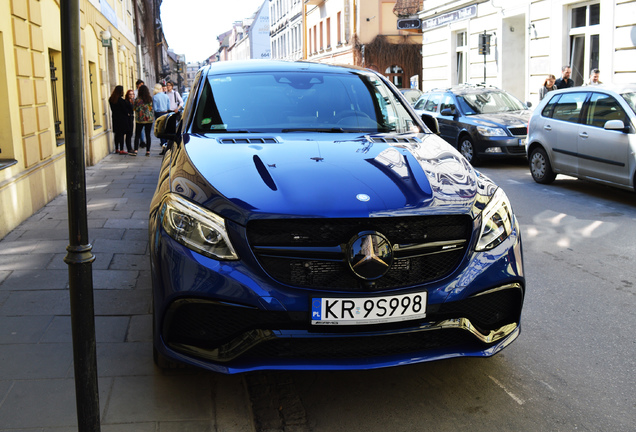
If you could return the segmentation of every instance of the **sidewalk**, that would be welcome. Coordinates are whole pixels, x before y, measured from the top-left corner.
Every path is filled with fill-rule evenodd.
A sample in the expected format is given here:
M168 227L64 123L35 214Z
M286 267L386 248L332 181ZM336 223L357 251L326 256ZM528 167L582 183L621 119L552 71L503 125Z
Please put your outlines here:
M155 188L161 161L159 141L154 137L150 157L112 154L86 171L89 235L95 257L93 272L101 428L103 432L159 432L253 431L251 414L242 376L217 375L193 369L165 372L155 367L152 357L151 298L147 226L149 204ZM0 241L0 432L66 432L77 431L68 283L68 267L63 261L69 241L66 194L61 194Z

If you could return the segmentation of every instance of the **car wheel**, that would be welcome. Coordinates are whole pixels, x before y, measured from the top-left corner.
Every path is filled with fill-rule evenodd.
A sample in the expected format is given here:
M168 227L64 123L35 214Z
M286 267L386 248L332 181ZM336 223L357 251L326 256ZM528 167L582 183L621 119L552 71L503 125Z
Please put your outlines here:
M533 178L537 183L544 184L550 184L555 180L556 176L551 167L550 162L544 149L539 147L532 149L529 158L529 166Z
M468 136L465 136L460 138L458 151L468 160L468 162L474 165L478 162L475 152L474 146L471 140Z

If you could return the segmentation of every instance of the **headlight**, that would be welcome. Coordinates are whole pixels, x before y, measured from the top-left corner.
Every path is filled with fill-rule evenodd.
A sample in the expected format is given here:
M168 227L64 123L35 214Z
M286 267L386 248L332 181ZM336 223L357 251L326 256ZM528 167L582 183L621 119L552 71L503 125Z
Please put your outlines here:
M512 210L511 205L506 195L503 190L499 188L495 193L490 201L482 213L482 224L479 239L476 248L477 251L482 251L489 250L497 246L505 240L512 233Z
M483 136L507 136L506 132L501 128L495 127L477 126L477 131Z
M238 257L229 239L225 225L225 220L219 216L175 194L169 194L163 203L161 223L168 235L188 248L203 255L216 259L229 260L236 260Z

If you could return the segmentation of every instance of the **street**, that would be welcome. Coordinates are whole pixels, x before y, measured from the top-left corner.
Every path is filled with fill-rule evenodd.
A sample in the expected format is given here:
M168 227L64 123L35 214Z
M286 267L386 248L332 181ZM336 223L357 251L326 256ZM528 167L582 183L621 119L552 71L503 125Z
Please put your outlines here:
M522 228L524 244L527 289L520 338L500 354L488 359L461 359L365 372L266 372L245 376L257 430L336 431L455 431L459 430L490 431L632 431L636 422L636 343L631 325L636 322L636 274L632 262L636 247L636 194L561 176L550 186L535 184L524 161L492 161L479 168L507 191Z

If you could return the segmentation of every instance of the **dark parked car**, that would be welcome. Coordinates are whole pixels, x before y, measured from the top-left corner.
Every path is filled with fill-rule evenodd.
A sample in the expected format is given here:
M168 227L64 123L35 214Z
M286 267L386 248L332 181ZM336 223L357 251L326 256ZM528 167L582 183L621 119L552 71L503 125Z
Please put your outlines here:
M370 369L466 356L492 357L518 337L525 285L519 226L505 192L476 170L452 147L431 133L385 78L370 70L309 63L252 60L245 62L219 62L199 70L180 123L170 122L171 114L157 120L155 134L175 141L164 157L149 217L155 362L162 367L183 363L225 373L270 369Z
M441 136L461 152L470 163L476 164L482 159L496 157L526 157L525 146L527 134L527 126L531 113L527 105L505 91L495 87L476 85L465 85L441 90L432 90L423 94L414 107L418 114L435 117L438 122Z
M544 184L552 183L558 174L564 174L629 190L634 191L636 172L636 84L616 86L591 86L571 88L548 93L536 109L530 121L527 149L531 173L535 181Z

